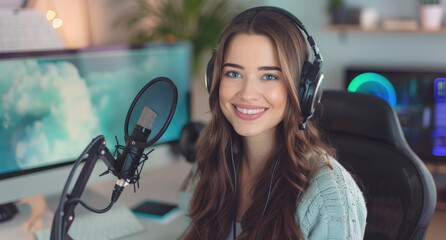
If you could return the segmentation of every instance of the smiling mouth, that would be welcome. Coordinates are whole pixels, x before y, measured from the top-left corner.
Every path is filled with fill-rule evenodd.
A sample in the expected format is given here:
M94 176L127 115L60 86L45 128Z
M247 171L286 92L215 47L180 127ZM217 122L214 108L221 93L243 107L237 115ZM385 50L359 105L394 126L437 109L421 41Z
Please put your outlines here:
M251 115L258 114L265 111L265 108L250 109L242 108L237 106L235 107L237 111L244 114Z

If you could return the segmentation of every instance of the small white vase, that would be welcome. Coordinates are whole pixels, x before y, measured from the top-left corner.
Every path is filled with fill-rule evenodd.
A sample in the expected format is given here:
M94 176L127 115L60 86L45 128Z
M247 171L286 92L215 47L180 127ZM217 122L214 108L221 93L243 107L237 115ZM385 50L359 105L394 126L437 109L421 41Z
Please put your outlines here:
M437 30L441 28L442 22L443 10L442 5L437 5L433 4L435 5L422 5L420 8L420 21L422 29L427 30Z

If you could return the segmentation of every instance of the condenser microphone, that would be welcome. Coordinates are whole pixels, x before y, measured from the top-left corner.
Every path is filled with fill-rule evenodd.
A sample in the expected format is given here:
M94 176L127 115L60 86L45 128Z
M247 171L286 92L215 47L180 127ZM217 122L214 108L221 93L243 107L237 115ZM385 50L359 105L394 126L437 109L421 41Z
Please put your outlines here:
M113 164L111 172L118 178L113 191L112 200L116 201L126 185L133 184L136 192L135 184L139 187L140 174L145 161L148 159L148 155L151 151L144 153L145 149L153 144L160 138L167 128L172 119L176 107L177 99L177 90L175 85L170 79L163 77L159 77L150 82L137 94L130 107L125 121L124 132L125 146L118 145L117 148L121 149L123 153L119 153Z
M152 126L158 114L154 110L147 106L145 106L141 115L134 127L131 136L126 139L126 143L121 155L117 159L115 167L114 175L118 176L118 179L115 185L114 195L115 201L116 201L125 186L129 184L134 184L138 179L138 174L135 175L141 160L145 147L144 145L150 135Z
M154 110L147 106L145 106L141 115L138 121L135 125L132 132L131 136L126 138L126 142L123 150L120 156L116 160L114 175L118 177L118 179L115 185L112 198L115 202L119 197L120 193L123 191L124 187L129 184L133 184L137 181L139 177L136 173L141 161L145 147L144 145L150 135L152 126L158 114Z
M131 135L126 141L125 146L121 155L117 159L115 170L117 172L118 178L125 180L126 182L131 183L134 181L134 176L140 162L144 148L143 144L146 142L151 132L152 126L158 114L154 110L149 107L145 106L141 115L138 121L135 125Z
M89 210L98 213L108 212L118 199L123 190L126 185L138 183L139 188L139 179L144 163L148 158L148 154L153 151L153 149L147 153L143 152L146 148L154 144L163 135L171 121L174 114L177 102L178 94L176 86L173 81L165 77L158 77L146 84L139 92L131 104L125 120L124 129L124 133L125 145L123 146L117 142L115 154L112 155L106 145L105 137L101 135L95 138L91 142L76 161L71 171L60 198L58 207L54 216L51 231L51 235L50 239L72 239L68 234L69 229L75 218L74 210L79 203ZM89 178L98 159L102 159L108 168L101 176L110 173L118 177L118 179L113 190L110 204L105 209L95 209L82 201L81 196L85 188ZM70 194L68 194L70 184L75 174L76 169L84 159L85 161L80 174Z

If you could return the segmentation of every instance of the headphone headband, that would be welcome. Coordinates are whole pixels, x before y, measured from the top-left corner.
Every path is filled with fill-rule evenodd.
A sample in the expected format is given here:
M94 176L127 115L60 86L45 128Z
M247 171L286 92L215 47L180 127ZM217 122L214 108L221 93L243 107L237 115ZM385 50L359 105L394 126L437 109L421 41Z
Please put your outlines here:
M313 52L314 57L313 61L322 63L323 59L315 42L313 38L308 32L302 22L293 14L286 10L282 8L270 6L260 6L252 8L251 8L244 11L237 15L234 19L238 18L241 15L247 12L262 10L268 10L280 13L285 16L289 19L293 21L304 34Z

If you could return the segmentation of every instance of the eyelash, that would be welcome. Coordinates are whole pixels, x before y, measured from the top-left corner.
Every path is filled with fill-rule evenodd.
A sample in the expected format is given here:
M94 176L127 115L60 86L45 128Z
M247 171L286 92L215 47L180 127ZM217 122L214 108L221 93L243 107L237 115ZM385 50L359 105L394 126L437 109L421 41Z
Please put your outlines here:
M227 71L225 74L225 76L232 78L234 78L241 77L241 74L235 71ZM276 75L270 74L266 74L261 78L268 81L274 80L278 80L279 79ZM234 76L232 75L236 74L239 76ZM269 78L272 77L272 79L266 79Z
M226 76L232 78L236 78L241 76L241 74L237 72L233 71L227 71L225 75ZM237 77L233 76L233 74L237 74L238 76Z
M263 79L268 80L266 81L277 80L280 79L276 76L271 74L265 74L263 77ZM265 79L267 77L273 77L273 79Z

